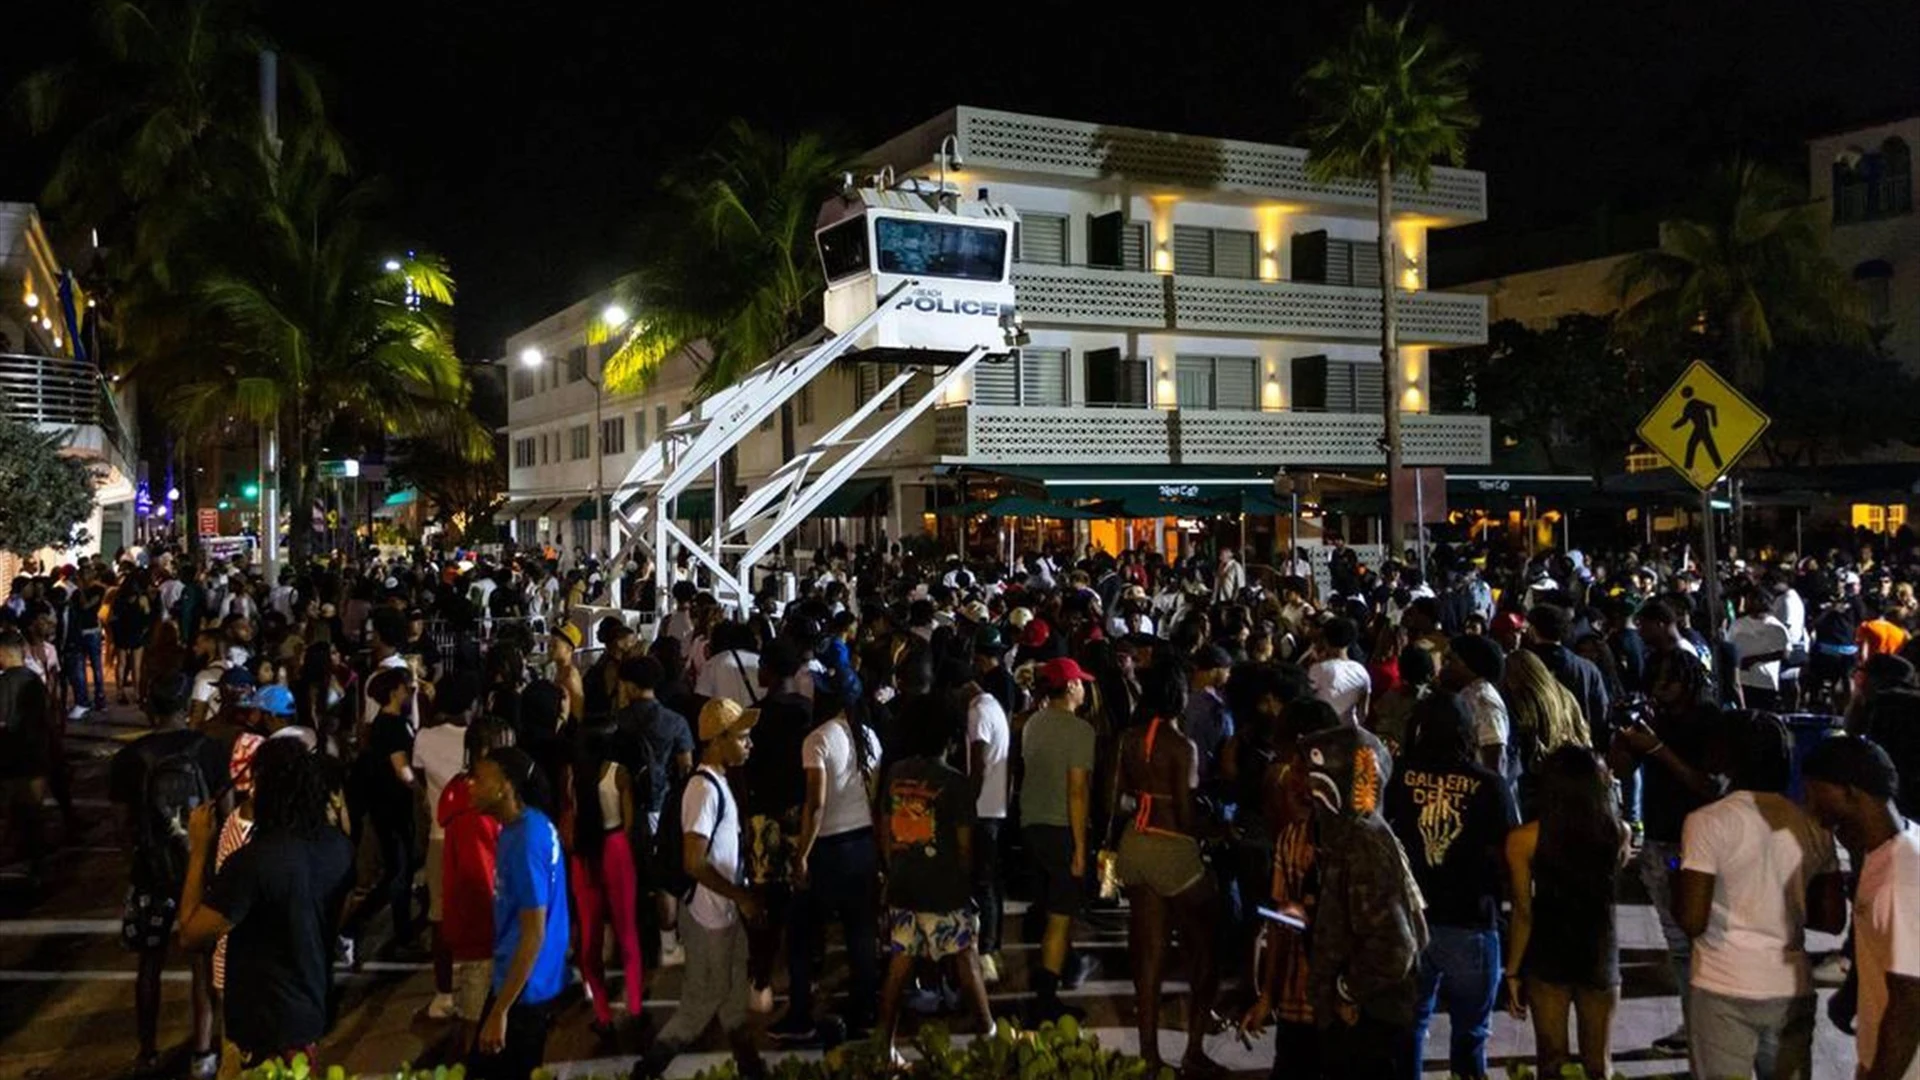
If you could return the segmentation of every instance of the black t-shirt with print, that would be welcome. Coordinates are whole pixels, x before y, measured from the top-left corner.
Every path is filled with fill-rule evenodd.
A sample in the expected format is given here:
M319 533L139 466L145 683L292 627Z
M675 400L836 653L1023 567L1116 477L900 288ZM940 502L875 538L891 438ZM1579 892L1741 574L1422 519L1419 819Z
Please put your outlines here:
M1507 832L1515 822L1503 779L1480 765L1457 764L1433 768L1409 761L1397 769L1387 789L1384 802L1385 815L1404 848L1411 869L1427 903L1427 920L1434 925L1482 930L1496 927L1504 875L1502 857Z
M344 834L328 827L315 837L305 838L284 833L257 834L228 860L213 884L205 903L234 925L228 940L224 1014L228 1038L251 1054L277 1053L314 1044L327 1030L332 952L337 919L353 878L352 850Z
M887 767L882 789L882 816L886 830L884 841L889 852L886 898L891 907L921 912L949 912L965 907L970 897L969 867L961 860L957 831L973 823L974 808L966 778L944 763L924 757L912 757Z

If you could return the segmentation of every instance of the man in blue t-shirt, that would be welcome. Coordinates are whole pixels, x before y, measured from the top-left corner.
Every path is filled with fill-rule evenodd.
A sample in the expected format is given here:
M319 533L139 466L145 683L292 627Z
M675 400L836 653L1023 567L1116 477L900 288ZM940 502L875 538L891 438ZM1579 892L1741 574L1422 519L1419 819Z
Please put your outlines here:
M495 937L491 990L468 1071L471 1077L523 1080L542 1063L554 1005L564 987L569 935L566 868L556 829L540 806L546 804L545 780L530 757L516 748L503 748L474 763L473 798L476 808L501 822L496 858L494 915Z

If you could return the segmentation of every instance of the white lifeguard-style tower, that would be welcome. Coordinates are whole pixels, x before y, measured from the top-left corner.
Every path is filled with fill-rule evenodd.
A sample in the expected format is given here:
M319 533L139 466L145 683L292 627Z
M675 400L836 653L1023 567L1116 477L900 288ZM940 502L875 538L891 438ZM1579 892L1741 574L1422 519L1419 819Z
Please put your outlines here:
M857 188L850 175L844 192L820 211L815 237L827 280L824 325L678 417L642 455L612 494L614 548L623 558L640 546L653 553L660 614L668 609L673 561L684 550L707 569L720 603L744 612L752 605L752 571L809 514L985 360L1003 359L1024 342L1010 274L1017 216L1011 209L965 198L951 182L911 178L897 182L888 169ZM857 395L852 411L729 506L718 475L721 457L834 362L882 365L891 375L872 380L872 393ZM708 474L713 482L712 522L705 530L687 531L670 514L673 501ZM920 373L925 392L877 425L869 422ZM942 171L960 164L948 141L942 148Z

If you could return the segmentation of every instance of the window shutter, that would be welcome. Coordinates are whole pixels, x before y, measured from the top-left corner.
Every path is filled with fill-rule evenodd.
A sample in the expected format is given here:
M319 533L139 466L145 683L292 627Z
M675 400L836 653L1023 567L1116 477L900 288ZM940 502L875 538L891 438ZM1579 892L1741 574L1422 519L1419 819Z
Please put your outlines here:
M1020 222L1017 259L1022 262L1060 265L1067 263L1067 218L1063 216L1022 212Z
M1063 406L1067 404L1066 349L1022 349L1019 363L1021 403L1030 406Z
M1116 211L1110 213L1087 215L1087 264L1094 267L1119 268L1123 266L1124 243L1123 237L1128 227L1122 212Z
M643 449L648 445L647 432L647 415L643 408L634 414L634 435L636 447Z
M1176 400L1179 408L1204 410L1213 408L1214 394L1213 359L1208 357L1177 356L1176 361Z
M1328 284L1349 286L1353 284L1352 248L1349 242L1342 240L1328 240L1327 245L1327 257L1324 281Z
M1381 273L1378 243L1371 241L1349 241L1347 245L1351 254L1351 284L1355 286L1375 288L1380 288Z
M1241 357L1226 357L1215 360L1215 408L1223 410L1255 410L1258 406L1256 371L1256 359Z
M1293 278L1298 281L1324 283L1329 282L1329 247L1327 233L1323 230L1295 234L1292 238L1292 264Z
M1329 364L1326 356L1320 355L1295 357L1291 362L1293 409L1305 411L1323 411L1329 409Z
M983 361L975 365L972 372L973 382L972 400L975 404L993 406L1013 406L1019 403L1017 363L1011 358Z
M1213 238L1211 229L1186 226L1174 226L1174 269L1177 274L1204 276L1211 276L1213 269Z
M1350 366L1353 389L1353 411L1368 414L1378 414L1383 410L1384 390L1381 369L1378 364L1354 363Z
M1121 362L1125 375L1126 403L1143 406L1149 404L1148 361L1140 359L1129 359Z
M1213 233L1213 273L1215 277L1232 278L1252 278L1256 276L1255 259L1257 248L1257 234L1250 231L1215 229Z
M1146 223L1129 223L1123 229L1121 235L1122 254L1121 267L1128 270L1141 271L1146 270L1147 228Z

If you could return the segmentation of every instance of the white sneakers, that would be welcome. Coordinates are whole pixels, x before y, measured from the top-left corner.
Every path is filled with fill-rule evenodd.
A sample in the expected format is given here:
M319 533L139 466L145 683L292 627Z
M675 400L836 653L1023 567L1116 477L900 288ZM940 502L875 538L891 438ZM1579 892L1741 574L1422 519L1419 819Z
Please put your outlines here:
M773 1012L775 1002L773 992L770 985L753 989L750 995L749 1008L752 1013L765 1015Z
M994 954L982 954L978 957L983 981L989 985L998 983L1001 977L997 958Z
M458 1012L452 995L436 993L425 1010L425 1014L428 1019L439 1021L457 1018Z
M685 962L685 951L683 945L679 941L677 933L667 932L662 934L661 967L682 966Z

